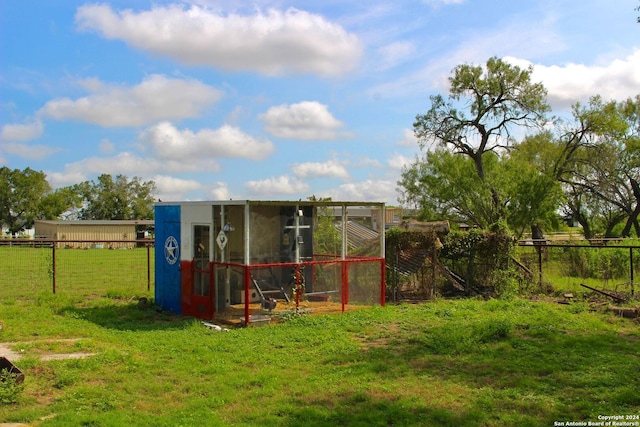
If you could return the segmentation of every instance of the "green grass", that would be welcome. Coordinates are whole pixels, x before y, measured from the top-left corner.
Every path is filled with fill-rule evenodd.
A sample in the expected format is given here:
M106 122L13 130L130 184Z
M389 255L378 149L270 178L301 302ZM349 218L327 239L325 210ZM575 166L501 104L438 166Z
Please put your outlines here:
M154 249L139 248L131 249L59 249L55 250L56 293L70 296L77 299L106 294L123 297L136 295L147 290L149 273L151 286L154 282ZM0 246L0 288L3 293L3 298L29 298L42 293L53 293L53 274L54 268L52 248L42 247L38 248L21 247L15 246ZM147 265L148 258L150 262L149 271Z
M599 414L640 414L640 334L638 323L590 310L588 304L562 305L521 300L505 301L436 301L428 304L379 307L334 315L297 317L282 324L221 332L210 331L193 319L174 316L104 292L90 299L44 293L20 300L0 298L1 341L16 341L26 356L17 363L26 375L25 385L16 402L0 406L0 422L34 423L40 426L181 426L217 425L250 426L458 426L553 425L554 421L596 421ZM50 351L96 353L87 359L43 362L35 356ZM45 342L54 338L83 338L78 341L59 343Z

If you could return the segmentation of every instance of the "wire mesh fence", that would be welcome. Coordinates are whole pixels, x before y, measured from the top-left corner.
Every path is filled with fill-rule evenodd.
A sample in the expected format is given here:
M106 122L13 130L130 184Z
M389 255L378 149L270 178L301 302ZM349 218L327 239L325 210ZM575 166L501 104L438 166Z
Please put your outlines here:
M80 297L89 297L93 295L120 297L128 297L150 292L154 283L154 249L152 240L128 241L126 246L119 241L82 242L82 245L71 245L77 242L46 240L0 240L0 290L5 297L24 298L33 298L42 293L59 293Z
M511 295L544 295L561 296L565 295L584 296L598 295L614 301L619 300L637 299L640 295L638 276L640 269L640 246L625 244L625 242L601 240L597 242L570 242L564 243L523 241L516 248L514 256L506 257L504 265L496 266L470 251L467 256L452 260L439 256L435 248L406 248L401 251L387 252L387 287L389 301L430 299L436 296L452 297L465 295L470 296L481 294L491 296L507 292Z
M518 247L518 259L531 272L532 280L537 281L542 292L570 293L588 293L602 291L614 295L627 295L634 296L638 293L637 274L640 269L640 246L616 243L600 244L596 245L578 244L543 243L525 242Z

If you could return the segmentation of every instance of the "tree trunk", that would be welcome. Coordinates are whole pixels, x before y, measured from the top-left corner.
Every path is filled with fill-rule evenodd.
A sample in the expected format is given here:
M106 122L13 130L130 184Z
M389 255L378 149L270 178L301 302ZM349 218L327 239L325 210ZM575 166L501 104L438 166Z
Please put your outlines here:
M537 224L535 224L531 226L532 238L534 240L544 240L545 238L542 228Z
M630 182L634 195L636 199L636 206L635 208L628 218L624 228L622 232L622 237L630 237L631 227L635 225L636 233L638 235L638 218L640 214L640 187L639 183L635 180L631 178ZM640 235L637 236L640 237Z
M579 212L574 212L573 214L576 221L582 226L584 238L588 240L592 238L593 236L590 225L589 220L586 216Z

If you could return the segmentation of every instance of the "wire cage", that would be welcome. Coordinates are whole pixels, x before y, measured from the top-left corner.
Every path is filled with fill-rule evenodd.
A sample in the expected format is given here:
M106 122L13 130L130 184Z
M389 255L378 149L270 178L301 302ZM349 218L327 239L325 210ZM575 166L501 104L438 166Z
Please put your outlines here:
M160 203L156 205L156 300L162 306L176 312L204 319L244 324L270 322L289 313L343 311L359 305L385 304L384 204L322 201L291 202L275 201L222 201L210 202ZM176 275L162 269L174 268L177 263L179 267ZM179 293L174 292L178 281Z

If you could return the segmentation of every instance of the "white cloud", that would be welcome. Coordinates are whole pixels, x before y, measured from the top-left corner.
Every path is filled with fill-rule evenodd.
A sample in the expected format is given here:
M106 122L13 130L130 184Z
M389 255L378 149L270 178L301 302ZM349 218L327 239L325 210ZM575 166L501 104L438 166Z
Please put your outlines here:
M602 95L605 100L613 99L622 100L640 93L640 49L636 49L624 59L616 59L604 64L590 65L572 63L561 65L553 65L549 66L534 64L532 80L542 82L548 91L548 101L555 107L568 107L578 101L585 101L595 95ZM523 68L533 64L526 60L510 57L504 59Z
M105 38L122 40L134 47L172 58L187 64L204 65L230 70L250 70L269 75L315 73L326 76L340 75L352 69L357 63L362 53L362 46L356 35L349 33L339 25L328 21L321 16L294 9L283 11L272 9L249 16L234 14L222 15L211 10L193 5L189 8L176 5L157 7L137 13L131 10L113 11L109 5L86 5L78 8L75 19L79 30L95 30Z
M158 199L159 197L162 201L179 200L184 200L187 193L199 190L203 187L198 181L192 180L187 180L165 175L157 175L151 178L156 184Z
M2 147L7 154L15 155L28 160L41 160L61 151L61 149L44 145L35 145L16 143L4 143Z
M371 88L369 92L372 96L386 98L402 97L414 94L432 94L434 90L445 94L449 89L448 78L455 67L461 64L485 64L488 58L494 56L503 57L518 52L519 56L528 58L543 57L566 49L567 45L554 28L555 18L542 19L532 26L529 16L522 18L510 16L508 22L496 22L494 29L466 29L447 36L456 40L464 40L457 46L453 46L438 56L430 55L428 64L415 71ZM438 50L437 44L451 45L441 39L435 38L422 49L427 50Z
M273 145L269 140L259 141L231 126L224 126L215 130L205 129L195 133L188 129L180 130L165 121L149 128L139 135L140 148L148 153L144 156L129 152L121 152L112 156L87 158L65 165L63 173L55 174L54 179L60 186L84 181L86 176L92 176L103 173L150 177L157 181L160 198L169 200L184 199L188 193L205 189L203 185L193 180L187 180L171 176L168 174L193 173L201 172L212 173L219 172L221 159L233 157L245 158L251 160L259 160L269 155L274 149ZM229 193L226 187L220 187L211 194L224 199ZM108 149L113 148L110 141L106 140L101 143Z
M106 127L133 126L145 125L162 120L176 120L200 116L202 110L219 100L223 92L195 80L168 78L162 75L150 75L139 84L131 87L105 84L96 79L83 80L81 84L91 95L74 100L67 98L55 99L46 103L38 113L59 120L75 120L95 124Z
M344 124L332 116L326 105L313 101L304 101L299 103L287 105L285 104L272 107L265 113L260 115L260 119L265 122L266 131L277 137L307 140L332 140L339 137L338 131Z
M149 128L140 134L140 140L144 146L150 148L153 154L161 158L188 161L198 163L205 159L216 160L223 157L230 157L245 158L253 160L260 160L265 158L275 150L271 140L258 140L244 133L240 129L227 125L215 130L205 129L195 132L188 129L180 130L168 122L163 122Z
M418 145L418 139L415 135L414 131L411 129L404 129L403 131L403 135L402 139L397 142L397 145L401 146L406 147L416 148Z
M337 178L341 178L345 179L349 177L349 173L344 165L335 160L331 160L326 162L307 162L293 165L292 170L295 175L300 178L318 177Z
M208 194L212 200L227 200L231 198L231 194L228 188L227 183L221 182L216 182L215 184L208 186L209 189Z
M110 157L91 157L73 163L65 164L65 173L75 175L97 175L105 173L110 174L121 174L129 176L147 176L155 174L159 170L181 171L185 168L175 170L175 165L171 165L165 162L161 163L157 159L141 157L129 152L121 152L114 156Z
M396 182L389 180L366 180L364 181L344 184L333 190L323 192L320 197L331 197L335 200L367 201L370 202L384 202L388 204L397 204Z
M287 195L295 194L308 191L309 186L303 182L287 176L280 176L278 177L273 177L263 180L249 181L245 183L245 188L246 188L253 193L260 196L267 196L284 194Z
M377 159L365 156L359 156L355 161L349 162L353 167L366 168L374 168L378 169L383 168L383 164Z
M87 180L87 175L83 172L79 170L66 170L63 172L56 172L52 171L46 172L47 180L53 188L57 188L77 184Z
M7 124L3 126L0 132L0 141L4 141L21 142L33 140L38 138L43 134L44 126L40 120L36 120L25 124Z
M388 165L393 169L397 169L399 170L401 169L405 166L409 164L413 163L413 159L403 155L395 153L388 161Z

